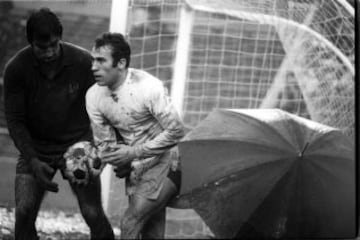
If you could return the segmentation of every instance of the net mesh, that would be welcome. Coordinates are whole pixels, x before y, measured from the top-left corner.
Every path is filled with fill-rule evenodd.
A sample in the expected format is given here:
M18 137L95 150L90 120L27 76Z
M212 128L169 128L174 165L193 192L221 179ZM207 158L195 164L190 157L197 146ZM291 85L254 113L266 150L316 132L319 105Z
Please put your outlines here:
M244 0L240 1L230 0L219 1L211 0L190 0L186 1L164 0L131 0L129 11L128 37L133 51L131 66L148 71L163 80L166 86L171 89L175 64L176 49L179 37L179 25L183 17L179 12L183 6L194 17L190 29L190 43L187 50L189 56L186 68L182 111L185 124L190 129L195 126L215 108L280 108L292 113L341 129L348 135L354 136L354 21L353 8L345 2L332 0L299 0L295 1L281 0Z

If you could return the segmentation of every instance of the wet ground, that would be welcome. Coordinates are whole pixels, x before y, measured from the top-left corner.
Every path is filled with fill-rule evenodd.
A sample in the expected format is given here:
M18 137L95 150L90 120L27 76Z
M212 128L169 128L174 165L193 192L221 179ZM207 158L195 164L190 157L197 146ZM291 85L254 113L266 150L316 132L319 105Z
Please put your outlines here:
M66 213L62 211L49 211L43 210L39 212L36 224L40 240L77 240L90 239L89 234L89 230L80 213ZM0 240L14 240L14 208L0 207ZM180 232L178 234L172 235L165 235L166 239L208 239L213 238L213 236L197 234L193 235L187 235ZM110 222L113 228L116 239L120 239L120 230L117 226L120 221L118 218L109 218Z
M79 213L70 214L70 213L59 212L41 211L37 219L36 226L41 240L59 240L82 239L89 239L89 231L87 226ZM14 208L0 208L0 239L7 240L14 239ZM114 232L117 239L120 237L120 232L119 228L114 227Z
M89 230L82 217L79 213L67 213L60 211L55 212L49 211L40 211L36 224L40 240L76 240L89 239ZM12 208L0 207L0 240L14 240L14 209ZM116 239L120 239L120 229L117 227L113 227L115 236ZM115 226L119 219L110 219L112 226ZM354 240L360 240L360 237L358 237ZM214 238L208 236L204 238Z

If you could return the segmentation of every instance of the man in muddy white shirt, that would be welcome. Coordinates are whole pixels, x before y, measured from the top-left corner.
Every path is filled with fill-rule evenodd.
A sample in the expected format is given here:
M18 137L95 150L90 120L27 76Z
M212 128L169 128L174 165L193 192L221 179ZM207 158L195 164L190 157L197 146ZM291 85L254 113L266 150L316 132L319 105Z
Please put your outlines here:
M178 115L170 101L168 94L161 81L148 73L141 70L129 68L131 47L120 33L104 33L96 40L92 53L93 60L92 69L97 84L93 85L88 91L86 97L86 107L90 118L94 136L94 141L100 150L100 157L103 162L113 165L119 177L126 177L126 191L129 197L129 205L121 222L121 237L125 239L136 238L164 238L166 205L170 199L176 195L179 189L180 173L177 168L176 159L176 145L184 135L184 127ZM126 169L131 169L131 174L126 174Z

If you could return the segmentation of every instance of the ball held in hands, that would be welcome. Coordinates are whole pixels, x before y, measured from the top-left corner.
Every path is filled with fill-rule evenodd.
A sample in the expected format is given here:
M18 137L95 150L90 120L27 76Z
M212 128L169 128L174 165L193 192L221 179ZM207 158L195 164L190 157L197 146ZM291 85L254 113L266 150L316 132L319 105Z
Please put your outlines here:
M79 184L87 184L91 178L100 175L101 172L104 166L101 161L97 154L97 150L95 146L90 142L86 141L82 141L76 143L69 147L64 156L65 161L66 165L65 172L64 170L65 175L71 182Z

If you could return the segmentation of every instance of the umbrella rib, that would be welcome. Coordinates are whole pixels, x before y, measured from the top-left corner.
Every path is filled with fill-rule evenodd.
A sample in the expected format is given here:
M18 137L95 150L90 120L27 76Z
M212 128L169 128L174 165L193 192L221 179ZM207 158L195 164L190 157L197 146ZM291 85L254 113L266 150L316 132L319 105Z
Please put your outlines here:
M303 157L304 154L306 149L307 149L307 148L309 144L309 142L306 142L306 144L303 149L299 155L299 157Z
M265 126L268 129L274 134L279 137L282 141L291 147L295 149L295 147L275 129L269 124L261 120L250 115L244 114L240 114L245 118L247 118L255 121L261 124L261 126ZM220 108L220 111L225 112L223 113L228 114L232 116L238 116L239 114L239 113L227 111L225 110L221 110Z
M202 139L188 140L180 141L184 143L186 142L190 143L203 142L227 142L225 141L231 142L235 142L239 143L239 145L243 143L245 144L249 144L263 148L271 150L276 150L283 153L294 154L294 151L289 150L286 148L279 148L279 146L277 145L269 145L264 143L266 142L259 142L258 139L241 139L226 137L222 138L214 139Z
M220 178L216 180L211 181L201 185L201 186L196 188L192 190L188 193L182 194L184 195L193 194L193 192L199 189L204 188L210 188L213 186L218 186L222 184L225 184L227 179L228 180L233 181L237 179L239 175L243 173L242 171L250 171L255 168L258 167L259 163L258 165L254 165L248 168L244 169L238 168L240 169L232 169L232 170L237 173L232 173ZM288 158L284 157L285 158L280 158L276 160L269 162L264 163L267 165L275 164L279 162L288 160Z

